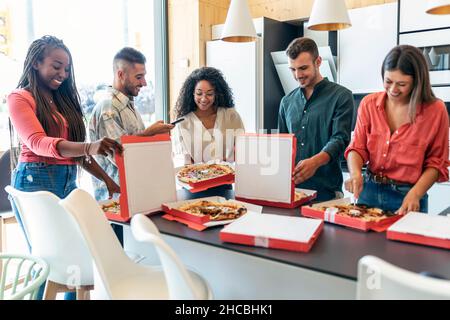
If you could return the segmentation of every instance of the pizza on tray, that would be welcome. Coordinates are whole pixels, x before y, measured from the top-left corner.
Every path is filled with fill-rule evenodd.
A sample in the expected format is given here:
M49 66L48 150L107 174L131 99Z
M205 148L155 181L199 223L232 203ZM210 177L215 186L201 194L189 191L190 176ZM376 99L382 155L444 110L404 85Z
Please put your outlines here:
M193 183L215 178L229 174L234 172L233 168L227 165L223 164L195 164L193 165L187 165L182 168L177 174L179 181L186 183Z
M328 207L326 206L319 208L324 211L328 209L337 208L337 214L344 216L361 219L367 222L378 222L384 219L391 217L395 215L395 213L377 208L370 207L366 205L362 204L349 204L345 205L333 205Z
M101 207L104 212L120 213L120 206L119 202L115 201L113 201L111 202L106 204L102 204Z
M175 209L197 216L205 216L209 215L211 221L218 221L225 220L236 219L245 214L247 210L244 206L234 202L219 202L204 200L201 200L193 202L187 203Z
M294 202L296 202L300 200L308 197L309 196L305 193L301 191L297 191L296 189L295 193Z

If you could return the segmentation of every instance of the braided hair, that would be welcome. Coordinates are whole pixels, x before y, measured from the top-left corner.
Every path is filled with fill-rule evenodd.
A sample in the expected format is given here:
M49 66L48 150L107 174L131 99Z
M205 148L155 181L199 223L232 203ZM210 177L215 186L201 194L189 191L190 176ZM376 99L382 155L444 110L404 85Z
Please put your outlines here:
M221 71L212 67L201 67L201 68L194 70L185 81L182 87L174 109L175 117L179 118L197 109L197 106L194 99L194 90L198 82L205 80L209 82L214 87L215 97L214 106L229 108L234 107L234 103L232 91L225 80Z
M33 96L36 102L36 115L47 135L54 137L60 137L64 126L64 118L68 126L68 140L72 141L81 142L85 140L86 133L80 101L80 99L75 82L72 58L70 52L63 41L53 36L46 35L39 39L33 41L28 50L24 65L24 69L18 84L17 88L22 88L28 90ZM44 97L38 86L40 80L38 73L33 67L37 62L42 62L50 51L58 48L63 50L68 54L70 61L70 68L69 75L53 94L56 107L59 114L55 113L50 103Z

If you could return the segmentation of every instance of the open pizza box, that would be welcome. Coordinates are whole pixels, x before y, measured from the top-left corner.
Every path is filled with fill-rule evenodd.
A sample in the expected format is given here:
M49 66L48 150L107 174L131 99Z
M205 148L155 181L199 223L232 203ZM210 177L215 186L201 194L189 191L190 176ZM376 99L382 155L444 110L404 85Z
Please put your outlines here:
M233 184L235 180L235 174L233 173L223 175L203 180L196 182L190 182L188 183L180 181L178 178L176 180L178 184L192 193L200 192L215 187L222 185ZM213 164L226 165L234 170L234 166L230 163L226 162L210 161L205 164ZM182 166L175 168L176 175L178 175L178 172L186 166ZM205 163L199 163L194 165L201 165Z
M220 232L220 237L221 241L261 247L303 252L308 252L316 241L322 230L324 222L321 220L271 214L259 214L249 213L232 223L224 227Z
M166 134L149 137L131 136L124 136L120 139L124 149L122 155L116 154L115 160L118 167L121 192L119 199L120 209L105 212L106 217L111 220L123 222L130 220L133 215L141 213L146 214L162 211L161 204L164 202L171 202L177 200L176 189L176 184L174 178L174 167L172 159L172 149L170 136ZM104 201L100 204L108 205L108 201Z
M236 156L235 169L235 198L247 202L255 203L261 205L286 208L294 208L299 206L312 200L317 196L317 192L313 190L301 189L296 189L292 176L295 165L296 151L296 137L292 134L241 134L236 137L235 156ZM296 194L301 195L296 201Z
M179 210L180 207L187 204L192 204L203 200L217 202L232 202L244 206L248 211L242 216L244 216L251 212L258 214L261 214L262 210L261 206L234 200L227 200L226 198L217 196L207 197L195 199L165 203L162 204L163 211L167 213L162 217L165 219L182 223L195 230L202 231L209 227L217 226L231 223L237 219L220 220L218 221L211 220L209 215L197 216L184 211Z
M430 246L438 247L448 249L450 249L450 217L434 215L416 212L410 212L401 219L396 222L387 229L387 239L408 242Z
M360 218L341 215L337 213L338 209L332 207L335 205L351 205L351 198L344 198L340 199L323 202L301 207L301 212L302 216L321 219L327 222L361 230L366 231L372 230L378 232L384 232L389 226L402 217L399 215L388 217L376 222L374 221L366 221ZM328 209L322 211L321 207L328 207Z

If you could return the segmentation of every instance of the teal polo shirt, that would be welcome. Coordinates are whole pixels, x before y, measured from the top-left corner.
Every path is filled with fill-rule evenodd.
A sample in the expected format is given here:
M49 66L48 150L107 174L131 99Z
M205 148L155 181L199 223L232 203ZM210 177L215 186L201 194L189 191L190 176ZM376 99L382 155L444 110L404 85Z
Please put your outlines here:
M328 153L331 161L317 170L314 176L296 187L301 188L318 190L318 200L323 201L334 199L336 191L342 191L343 178L340 163L345 149L350 142L352 121L355 107L352 92L346 88L324 78L314 88L313 94L307 100L300 86L281 99L278 121L278 128L280 133L294 133L297 139L296 154L296 164L301 160L309 158L323 151Z

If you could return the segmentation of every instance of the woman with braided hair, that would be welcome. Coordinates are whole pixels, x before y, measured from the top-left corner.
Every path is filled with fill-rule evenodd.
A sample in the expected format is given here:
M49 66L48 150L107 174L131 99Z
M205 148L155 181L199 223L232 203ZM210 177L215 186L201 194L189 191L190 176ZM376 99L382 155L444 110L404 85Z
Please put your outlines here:
M49 191L61 198L65 198L76 186L77 164L106 183L110 194L120 191L118 185L102 170L90 155L107 155L116 152L122 152L122 146L112 139L106 138L90 143L85 143L86 133L79 97L75 83L72 58L68 49L60 39L52 36L45 36L34 41L30 46L25 60L23 72L17 87L8 97L8 105L11 123L17 134L21 148L19 162L13 171L11 185L15 188L22 191ZM12 202L18 223L23 227L20 217Z

